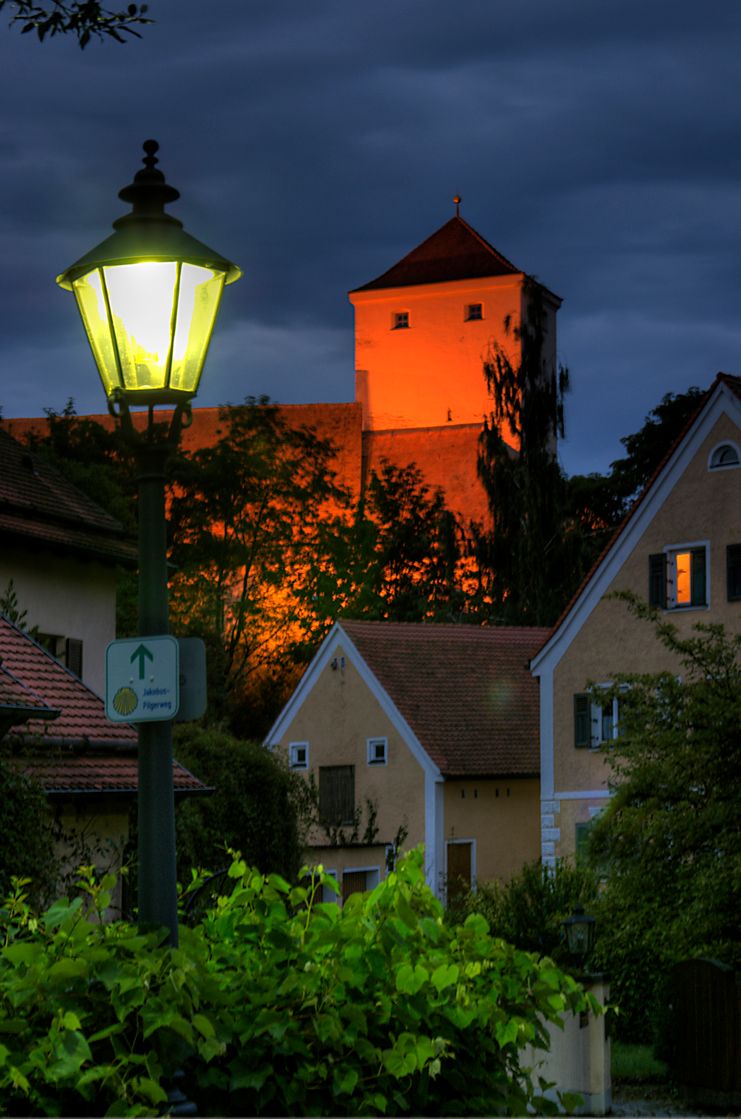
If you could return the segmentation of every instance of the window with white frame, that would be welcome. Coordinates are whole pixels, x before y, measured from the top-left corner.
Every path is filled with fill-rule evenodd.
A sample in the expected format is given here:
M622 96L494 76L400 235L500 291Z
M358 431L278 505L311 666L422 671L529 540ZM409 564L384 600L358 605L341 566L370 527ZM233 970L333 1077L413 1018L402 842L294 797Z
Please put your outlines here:
M367 738L367 764L373 766L386 765L388 760L388 745L386 737Z
M679 609L708 606L709 568L709 548L706 542L664 548L663 552L649 555L649 603L664 609Z
M576 748L598 749L602 745L618 737L618 715L619 705L617 697L598 703L591 692L574 694L574 744Z
M715 447L710 453L708 465L709 469L714 470L737 467L741 464L741 455L738 448L734 443L728 442L724 442Z
M392 329L395 330L408 329L410 326L410 315L408 311L399 311L392 314Z
M289 765L291 769L298 769L305 770L309 768L309 742L291 742L289 745Z

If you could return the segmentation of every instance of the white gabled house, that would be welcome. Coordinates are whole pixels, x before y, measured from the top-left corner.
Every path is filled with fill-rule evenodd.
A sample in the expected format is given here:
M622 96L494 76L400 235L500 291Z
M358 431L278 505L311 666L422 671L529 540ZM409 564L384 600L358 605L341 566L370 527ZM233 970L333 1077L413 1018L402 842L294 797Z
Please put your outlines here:
M337 876L343 895L373 886L386 872L386 854L403 834L405 847L425 844L427 881L443 899L478 880L507 879L538 853L538 688L528 671L528 661L547 635L546 629L353 621L341 620L334 625L265 741L284 753L290 766L312 781L318 792L320 825L311 836L307 860L322 864Z

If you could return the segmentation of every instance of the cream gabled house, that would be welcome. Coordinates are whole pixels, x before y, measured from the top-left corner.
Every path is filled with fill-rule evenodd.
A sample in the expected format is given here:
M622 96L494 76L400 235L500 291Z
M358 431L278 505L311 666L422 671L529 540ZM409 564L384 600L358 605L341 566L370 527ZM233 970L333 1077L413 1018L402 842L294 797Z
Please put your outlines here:
M718 622L737 633L741 627L741 378L719 373L693 419L655 475L542 648L533 659L531 668L540 685L541 858L548 864L576 854L582 836L608 799L608 768L600 747L618 734L619 702L602 709L593 699L589 686L608 684L620 673L647 673L678 668L646 623L635 618L621 601L608 597L613 591L628 590L655 605L686 634L696 622Z
M405 848L425 844L427 881L442 899L463 885L510 876L538 854L538 686L528 672L528 661L547 636L546 629L353 621L341 620L334 625L265 741L316 786L322 823L310 837L307 861L322 864L337 877L343 895L374 886L387 873L387 855L403 835Z
M12 584L17 596L19 609L26 612L25 624L36 631L40 643L99 695L105 692L105 646L116 637L116 591L120 566L136 566L136 543L128 538L121 524L76 487L41 456L0 428L0 594Z

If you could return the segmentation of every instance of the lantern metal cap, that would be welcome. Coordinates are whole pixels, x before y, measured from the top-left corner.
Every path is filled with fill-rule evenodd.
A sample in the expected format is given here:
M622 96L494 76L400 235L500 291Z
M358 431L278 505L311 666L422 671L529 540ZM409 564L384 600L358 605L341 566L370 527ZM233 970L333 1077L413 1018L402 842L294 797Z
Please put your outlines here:
M129 264L144 260L155 262L168 261L183 261L225 273L225 284L233 283L243 274L238 266L184 231L181 221L164 212L165 205L178 199L179 192L167 183L162 172L157 169L156 153L159 149L158 141L148 140L144 142L144 168L139 170L131 183L118 193L121 200L132 203L132 211L113 222L115 232L73 264L57 277L57 284L69 291L76 279L99 267Z

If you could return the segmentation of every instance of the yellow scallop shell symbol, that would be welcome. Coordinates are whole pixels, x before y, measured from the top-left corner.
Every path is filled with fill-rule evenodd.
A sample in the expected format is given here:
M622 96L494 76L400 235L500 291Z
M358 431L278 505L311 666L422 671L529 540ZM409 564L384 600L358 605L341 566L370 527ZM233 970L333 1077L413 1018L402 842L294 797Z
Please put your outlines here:
M112 703L113 707L118 714L126 716L131 714L136 708L138 704L138 698L135 692L129 686L123 686L114 695Z

